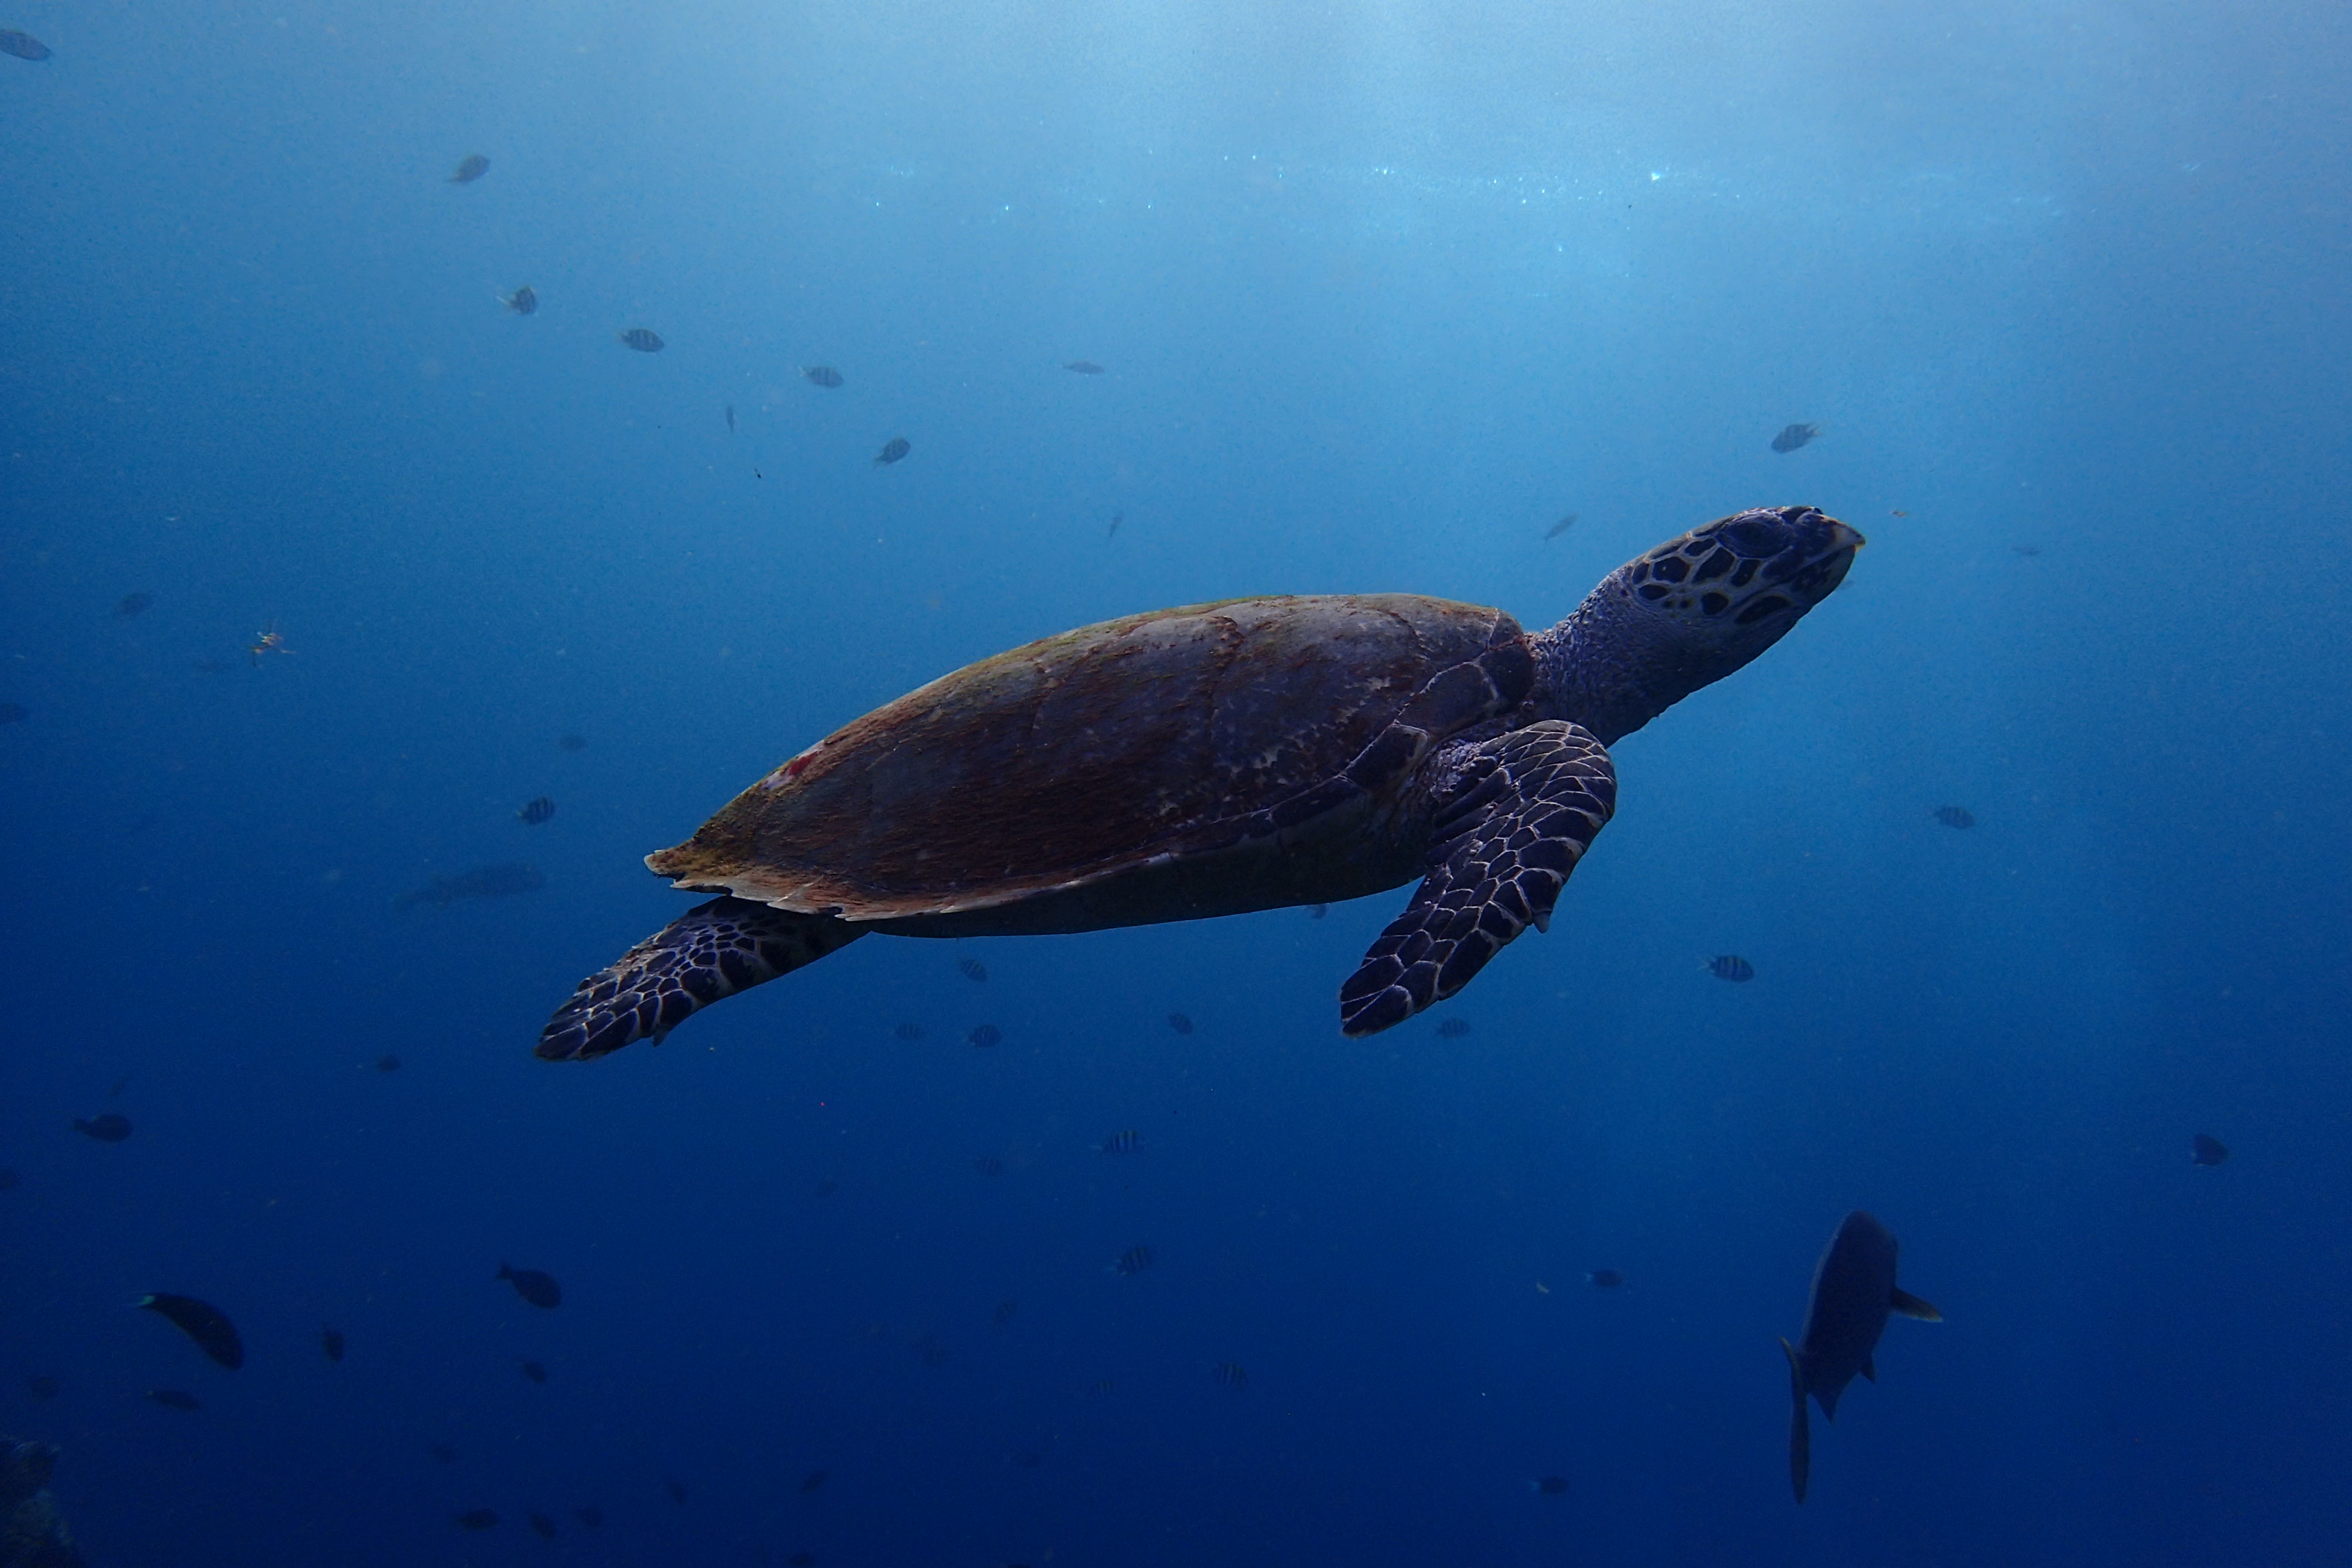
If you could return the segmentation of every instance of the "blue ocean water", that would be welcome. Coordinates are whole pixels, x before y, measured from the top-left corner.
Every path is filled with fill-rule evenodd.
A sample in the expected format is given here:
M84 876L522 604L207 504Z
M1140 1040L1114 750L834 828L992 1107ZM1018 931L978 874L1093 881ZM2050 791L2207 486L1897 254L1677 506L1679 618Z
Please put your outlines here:
M0 703L6 1016L0 1110L0 1431L60 1446L54 1490L92 1563L1646 1563L2333 1564L2347 1559L2347 1342L2345 776L2352 26L2341 6L2184 4L1153 6L364 6L289 0L157 9L22 0L4 16L54 54L0 59ZM1615 747L1622 801L1559 907L1450 1004L1365 1042L1340 1037L1333 993L1406 896L1073 937L866 943L591 1064L534 1060L537 1029L576 981L688 906L640 864L789 754L898 693L1003 647L1121 613L1252 593L1418 591L1555 622L1618 563L1713 516L1802 500L1870 535L1847 584L1775 649ZM1895 1321L1790 1497L1785 1362L1822 1244L1851 1208L1881 1215L1942 1324ZM156 1289L200 1296L236 1320L247 1363L225 1372L134 1300ZM400 906L436 878L520 861L538 891ZM493 1279L502 1262L562 1280L552 1312ZM134 1129L110 1144L71 1126L110 1110Z

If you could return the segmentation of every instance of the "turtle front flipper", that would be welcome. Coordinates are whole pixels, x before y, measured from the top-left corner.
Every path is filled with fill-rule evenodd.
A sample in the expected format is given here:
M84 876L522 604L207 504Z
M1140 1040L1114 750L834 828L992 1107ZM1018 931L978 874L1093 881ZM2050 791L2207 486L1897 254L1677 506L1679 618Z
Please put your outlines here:
M1609 756L1598 739L1572 722L1547 721L1496 737L1478 747L1468 773L1434 824L1426 878L1405 911L1382 932L1339 995L1344 1034L1360 1037L1384 1029L1462 990L1492 956L1530 923L1546 930L1554 901L1586 848L1614 811L1615 780Z
M725 896L698 906L660 931L637 943L613 964L582 981L570 1000L553 1015L543 1030L535 1055L549 1060L584 1060L610 1053L641 1038L658 1043L667 1033L701 1007L816 961L864 934L864 929L835 917L785 911L758 901Z

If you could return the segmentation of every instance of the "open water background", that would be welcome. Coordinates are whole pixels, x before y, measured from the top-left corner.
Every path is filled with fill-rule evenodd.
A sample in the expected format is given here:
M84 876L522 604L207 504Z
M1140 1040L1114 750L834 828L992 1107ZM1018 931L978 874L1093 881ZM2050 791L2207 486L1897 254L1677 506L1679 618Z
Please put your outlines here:
M0 696L27 714L0 730L0 1430L60 1442L59 1496L93 1563L2340 1563L2352 1526L2345 906L2352 16L2335 5L951 5L17 4L5 17L57 51L0 68ZM535 1031L575 980L687 906L638 866L785 755L908 687L1011 644L1127 611L1245 593L1407 589L1495 604L1547 625L1620 561L1714 515L1811 501L1872 536L1846 585L1770 654L1617 747L1623 803L1559 907L1453 1004L1364 1044L1338 1036L1332 993L1403 898L1057 940L865 943L639 1048L583 1067L534 1061ZM1788 1496L1784 1363L1819 1247L1850 1207L1885 1217L1941 1326L1898 1321L1816 1447L1811 1502ZM249 1364L225 1373L131 1300L156 1289L216 1300L243 1328ZM432 876L528 858L549 885L514 899L394 909ZM565 1305L539 1313L489 1278L502 1258L559 1276ZM108 1109L137 1128L110 1147L68 1127ZM2192 1131L2236 1153L2192 1169Z

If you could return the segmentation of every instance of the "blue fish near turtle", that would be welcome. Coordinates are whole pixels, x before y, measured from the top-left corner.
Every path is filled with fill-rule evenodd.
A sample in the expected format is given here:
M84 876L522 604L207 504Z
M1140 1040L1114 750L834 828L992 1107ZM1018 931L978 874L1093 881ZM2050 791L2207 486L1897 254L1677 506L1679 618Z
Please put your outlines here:
M1826 1418L1833 1420L1842 1394L1857 1373L1875 1383L1874 1352L1890 1313L1928 1321L1941 1321L1938 1310L1896 1285L1897 1241L1885 1226L1869 1213L1856 1209L1844 1218L1816 1268L1801 1335L1796 1344L1781 1340L1790 1368L1792 1405L1790 1447L1790 1477L1797 1502L1806 1500L1810 1469L1809 1395L1819 1404Z
M1032 643L945 676L809 745L742 793L685 842L646 859L681 889L717 894L581 984L541 1032L539 1057L583 1060L665 1035L702 1007L806 965L871 932L929 938L1076 932L1338 902L1420 881L1420 888L1338 993L1342 1033L1367 1037L1455 994L1529 924L1543 931L1567 879L1615 808L1616 780L1609 749L1690 693L1738 670L1776 643L1841 584L1864 540L1854 530L1809 506L1743 510L1669 541L1612 572L1560 625L1531 635L1501 609L1406 594L1249 597L1129 616Z

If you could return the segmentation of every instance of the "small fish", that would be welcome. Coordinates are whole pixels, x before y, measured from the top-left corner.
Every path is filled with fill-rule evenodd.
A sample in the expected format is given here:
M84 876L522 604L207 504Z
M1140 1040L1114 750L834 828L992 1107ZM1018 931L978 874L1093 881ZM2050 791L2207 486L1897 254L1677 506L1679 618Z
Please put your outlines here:
M540 796L532 799L519 808L515 815L522 823L534 826L545 824L555 815L555 805L551 797Z
M648 328L634 327L616 333L616 340L633 351L648 353L662 352L666 347L665 340Z
M447 183L470 184L481 178L490 165L490 162L485 155L475 153L465 157L447 179Z
M499 1514L488 1508L479 1508L454 1516L454 1522L461 1528L469 1531L486 1531L497 1527L499 1522Z
M346 1343L344 1333L331 1327L322 1327L320 1337L320 1349L326 1359L332 1363L340 1363L344 1357Z
M817 1182L813 1190L813 1195L819 1200L828 1197L840 1189L838 1180L824 1179Z
M1018 1312L1017 1303L1010 1300L999 1301L992 1310L990 1318L992 1324L1002 1326L1009 1322Z
M1890 509L1890 515L1898 518L1907 518L1910 514L1904 509Z
M30 1397L38 1402L46 1402L56 1397L60 1390L60 1384L55 1377L44 1375L31 1375L26 1380L26 1389Z
M1316 903L1308 907L1310 919L1319 921L1325 919L1328 910L1328 905L1325 903Z
M1188 1016L1180 1012L1167 1015L1167 1022L1171 1029L1181 1036L1191 1036L1194 1031L1194 1025Z
M874 459L876 466L886 466L895 464L903 458L910 451L910 444L904 437L896 437L887 441Z
M1003 1037L1002 1031L994 1025L982 1023L973 1027L967 1035L968 1043L976 1047L992 1047L1000 1043Z
M974 1159L972 1164L976 1173L988 1177L1001 1175L1004 1170L1002 1161L992 1156L983 1156Z
M1236 1392L1244 1391L1249 1385L1249 1378L1244 1369L1237 1363L1230 1362L1220 1362L1213 1367L1211 1375L1213 1381L1223 1386Z
M1150 1268L1156 1261L1156 1254L1150 1246L1139 1245L1127 1249L1119 1255L1113 1267L1116 1273L1124 1276L1138 1275Z
M1949 827L1957 829L1967 829L1975 826L1976 820L1972 814L1964 808L1955 805L1947 805L1935 810L1933 814L1934 819Z
M1579 514L1571 512L1563 516L1549 527L1543 537L1547 542L1567 531L1577 521Z
M2030 544L2013 544L2011 548L2018 555L2025 557L2038 557L2042 552L2040 546Z
M1118 1154L1131 1152L1139 1147L1143 1141L1139 1131L1129 1129L1113 1134L1093 1146L1097 1152L1107 1154Z
M159 1405L186 1411L194 1411L202 1408L201 1402L192 1394L177 1389L156 1388L145 1391L143 1397Z
M1114 538L1123 521L1123 510L1115 512L1108 525L1106 537L1108 541Z
M1773 452L1785 454L1799 449L1816 438L1822 433L1819 426L1812 424L1790 424L1773 438L1770 446Z
M126 617L136 616L152 606L153 600L152 595L143 592L134 592L125 595L118 604L115 613L118 616Z
M604 1520L601 1509L592 1505L576 1508L572 1510L574 1518L585 1527L592 1529L600 1528Z
M1452 1017L1440 1022L1434 1031L1441 1038L1454 1039L1463 1037L1471 1032L1473 1026L1468 1020L1457 1017Z
M585 749L588 743L584 736L577 733L567 733L560 738L557 743L560 750L569 752L575 752Z
M536 312L538 306L538 299L534 289L527 284L519 287L511 293L500 297L500 302L510 310L519 315L527 316Z
M29 718L29 711L24 705L14 702L0 702L0 724L26 722Z
M900 1041L908 1043L919 1042L925 1038L925 1032L920 1025L910 1022L898 1024L894 1030L894 1037Z
M672 1479L667 1482L667 1489L675 1504L681 1507L686 1505L688 1499L688 1488L682 1480Z
M374 1065L375 1069L383 1074L400 1070L403 1064L398 1055L387 1054L377 1059Z
M514 1270L503 1261L493 1280L509 1281L517 1294L530 1304L546 1310L560 1307L562 1300L561 1286L551 1275L535 1269Z
M454 1463L457 1454L453 1446L445 1442L436 1442L428 1444L428 1451L436 1461L445 1465Z
M966 978L976 983L985 983L989 977L989 972L983 963L974 959L966 958L958 961L956 967Z
M1115 1392L1116 1384L1112 1379L1097 1379L1088 1384L1084 1391L1090 1396L1106 1396Z
M1806 1400L1809 1394L1832 1421L1843 1393L1857 1373L1876 1382L1874 1353L1890 1313L1937 1322L1942 1315L1930 1304L1896 1286L1897 1242L1882 1222L1858 1209L1846 1215L1817 1267L1799 1342L1781 1341L1790 1368L1792 1405L1790 1447L1791 1482L1798 1502L1805 1501L1809 1476L1810 1437Z
M2191 1155L2192 1164L2202 1167L2217 1167L2230 1158L2230 1150L2217 1139L2201 1132L2192 1136Z
M0 30L0 51L28 61L41 61L51 58L53 51L47 46L26 33L15 30Z
M175 1325L202 1349L207 1356L222 1366L233 1370L242 1367L244 1353L238 1333L228 1318L215 1307L194 1298L169 1293L152 1293L142 1296L135 1305L155 1312Z
M821 1489L829 1478L829 1472L820 1469L807 1473L800 1484L799 1490L803 1495L811 1494Z
M0 1191L13 1190L20 1184L19 1173L12 1168L0 1168Z
M535 1384L544 1384L548 1380L548 1373L543 1364L530 1361L520 1363L520 1369L524 1376Z
M529 1514L529 1521L531 1528L541 1539L551 1542L557 1538L558 1528L554 1520L544 1512L533 1511Z
M1585 1279L1591 1287L1601 1289L1616 1289L1624 1284L1624 1276L1620 1270L1604 1268L1586 1272Z
M1751 963L1743 958L1736 955L1717 955L1705 963L1706 970L1719 979L1737 984L1748 982L1753 979L1755 972Z
M511 863L484 867L453 876L432 878L428 888L404 893L394 900L394 908L404 909L428 902L442 908L459 899L514 896L545 888L545 878L535 867L526 863Z
M1062 367L1067 371L1082 374L1097 375L1104 374L1104 366L1086 359L1065 363Z
M1569 1490L1570 1482L1567 1477L1556 1475L1547 1475L1537 1479L1531 1485L1540 1496L1557 1496L1564 1494Z
M119 1113L108 1112L90 1119L76 1119L72 1125L75 1130L94 1140L110 1143L118 1143L126 1140L131 1135L132 1128L128 1119Z
M789 1568L814 1568L818 1561L816 1554L812 1552L803 1550L793 1552L786 1560Z
M803 366L802 373L806 380L818 386L829 389L836 389L844 384L844 378L837 371L828 365Z
M730 435L737 432L737 422L735 407L732 404L725 405L724 415L726 426Z

